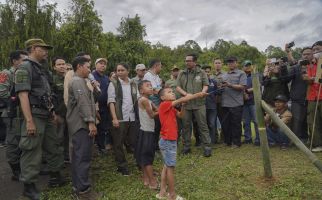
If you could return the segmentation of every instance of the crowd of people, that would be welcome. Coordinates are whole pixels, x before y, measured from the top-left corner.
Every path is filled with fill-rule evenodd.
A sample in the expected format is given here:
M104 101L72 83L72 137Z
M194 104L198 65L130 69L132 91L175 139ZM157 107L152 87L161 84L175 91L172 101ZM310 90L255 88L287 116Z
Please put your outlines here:
M40 199L40 193L35 186L42 163L46 162L49 173L49 187L58 187L67 183L61 174L62 166L70 164L73 190L72 196L76 199L97 199L101 194L92 191L89 176L93 144L101 156L107 155L107 151L112 151L115 157L117 172L124 176L130 175L126 154L133 154L138 168L142 173L143 184L150 189L158 191L156 199L184 199L175 193L174 169L176 165L177 145L182 143L182 155L190 154L192 150L192 132L195 139L195 146L202 146L203 157L211 157L214 145L223 144L237 150L243 143L260 146L260 141L251 76L259 76L262 84L262 99L271 106L278 117L306 144L312 147L313 152L322 152L322 116L321 67L318 63L322 53L322 41L317 41L310 47L303 48L301 60L294 60L289 44L284 45L288 57L268 59L263 73L253 73L253 64L251 60L240 61L234 56L212 59L213 66L199 64L197 54L186 54L184 68L172 67L170 80L162 80L159 75L163 69L161 60L152 58L147 67L143 64L137 64L135 68L136 76L130 79L130 66L125 63L118 63L111 74L106 75L108 60L104 58L96 58L94 63L89 53L79 52L69 65L63 57L52 57L52 71L47 67L48 51L53 48L40 39L31 39L25 42L26 50L17 50L10 53L11 67L0 72L0 105L1 119L7 130L0 135L6 150L7 161L12 170L12 180L22 182L24 186L23 195L33 200ZM290 140L271 119L270 115L264 114L269 146L280 146L282 150L286 150L290 144ZM153 163L156 150L161 152L164 164L159 184L153 170ZM222 69L224 61L227 65L227 72ZM255 134L252 134L251 122L254 126ZM242 63L241 69L237 63ZM91 68L93 62L95 69Z

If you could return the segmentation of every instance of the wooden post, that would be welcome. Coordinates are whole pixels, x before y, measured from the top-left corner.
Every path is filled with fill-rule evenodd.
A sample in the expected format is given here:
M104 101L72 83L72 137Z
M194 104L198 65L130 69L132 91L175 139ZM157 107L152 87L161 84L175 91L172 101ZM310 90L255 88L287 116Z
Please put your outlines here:
M258 124L260 140L260 146L262 154L264 169L264 175L267 179L272 177L272 172L270 159L268 142L267 137L265 124L263 111L261 105L261 92L260 88L261 86L258 75L257 71L253 70L256 72L252 74L252 80L254 99L255 101L256 117Z
M262 104L263 109L268 113L275 124L280 128L282 132L286 134L291 141L302 151L304 152L304 153L321 172L322 172L322 163L302 142L288 127L287 125L283 123L283 122L274 112L265 101L262 100L261 104Z

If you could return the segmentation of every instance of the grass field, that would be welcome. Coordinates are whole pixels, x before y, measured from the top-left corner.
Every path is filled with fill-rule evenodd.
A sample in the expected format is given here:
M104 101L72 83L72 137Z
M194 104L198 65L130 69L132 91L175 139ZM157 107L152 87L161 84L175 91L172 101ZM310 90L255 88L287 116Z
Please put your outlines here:
M270 149L271 160L274 179L268 180L263 179L263 169L260 148L249 144L236 149L232 149L223 145L215 146L212 157L208 158L201 156L202 151L198 148L194 148L192 154L187 156L178 155L176 171L176 183L177 193L186 198L191 200L236 199L307 199L317 200L322 199L322 175L296 147L292 147L285 151L281 151L278 146ZM142 200L155 199L156 192L144 187L140 179L141 175L135 166L134 158L128 156L129 163L132 174L128 177L121 176L116 171L113 155L109 155L105 157L96 157L92 165L92 181L95 191L103 192L105 196L101 199L120 200ZM71 189L71 183L63 188L46 190L43 195L44 199L56 200L70 199ZM155 162L155 170L161 173L162 165L161 156L157 152ZM317 154L320 160L322 158L322 154Z

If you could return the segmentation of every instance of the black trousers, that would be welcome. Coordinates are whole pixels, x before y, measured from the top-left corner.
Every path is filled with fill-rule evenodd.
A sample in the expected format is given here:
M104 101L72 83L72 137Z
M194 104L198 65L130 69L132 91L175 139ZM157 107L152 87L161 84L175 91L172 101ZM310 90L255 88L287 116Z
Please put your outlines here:
M86 190L91 185L89 179L89 173L92 151L93 140L94 139L89 136L89 131L85 129L81 129L72 135L72 142L73 146L72 151L72 162L71 166L72 174L72 183L74 188L77 192Z
M113 149L115 157L115 159L119 168L127 168L128 166L124 150L124 144L128 150L133 151L134 151L135 146L139 129L138 124L134 121L131 122L122 122L118 123L120 124L119 128L112 127L111 130L112 137L113 141Z
M100 123L97 126L97 134L95 140L96 138L96 143L98 147L99 150L104 149L105 149L106 140L108 132L108 112L106 111L102 112L99 112L101 119Z
M222 124L222 128L224 132L224 141L227 145L231 145L233 144L239 146L241 145L241 141L242 127L241 122L242 120L243 106L239 106L237 107L222 107L223 113L225 113L223 117Z
M302 103L292 102L291 108L292 118L292 124L291 128L292 130L299 139L303 140L307 140L308 138L308 132L307 127L308 129L307 120L307 105Z

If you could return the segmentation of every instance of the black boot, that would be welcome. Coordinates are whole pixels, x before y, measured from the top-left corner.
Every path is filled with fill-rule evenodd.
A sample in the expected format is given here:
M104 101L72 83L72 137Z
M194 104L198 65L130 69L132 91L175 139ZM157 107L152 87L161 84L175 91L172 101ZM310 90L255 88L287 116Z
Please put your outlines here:
M48 182L48 186L51 187L59 187L65 185L66 181L64 179L61 175L59 171L57 172L50 172L49 175L50 173L50 178Z
M31 184L24 183L24 187L23 196L30 198L32 200L40 200L40 194L36 187L34 183L29 183Z
M20 173L21 172L20 165L18 164L10 164L11 169L13 174L11 178L13 181L19 181Z

